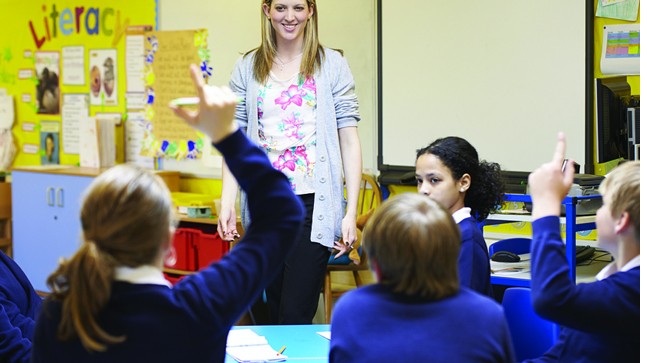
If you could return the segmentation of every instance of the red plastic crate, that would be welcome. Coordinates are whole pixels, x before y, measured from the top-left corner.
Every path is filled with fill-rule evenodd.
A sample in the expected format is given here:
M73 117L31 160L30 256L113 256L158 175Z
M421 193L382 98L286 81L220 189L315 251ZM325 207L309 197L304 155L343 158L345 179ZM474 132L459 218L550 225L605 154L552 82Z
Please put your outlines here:
M201 269L216 261L220 260L230 249L230 243L226 241L223 241L217 233L211 234L200 232L193 241L196 250L197 270Z
M197 271L197 265L195 249L193 240L199 239L199 237L202 233L200 230L188 228L178 228L174 236L173 243L176 254L176 261L174 264L170 264L165 260L165 267L179 270L190 271Z

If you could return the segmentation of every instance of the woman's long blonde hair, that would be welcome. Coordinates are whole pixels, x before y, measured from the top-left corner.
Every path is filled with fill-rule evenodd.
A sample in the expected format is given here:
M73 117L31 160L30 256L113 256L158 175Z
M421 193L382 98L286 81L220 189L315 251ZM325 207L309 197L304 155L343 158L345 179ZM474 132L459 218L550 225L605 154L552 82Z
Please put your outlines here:
M261 45L256 49L256 53L254 57L254 76L257 82L261 83L265 81L269 75L275 57L277 53L276 34L270 19L267 18L263 10L263 5L271 6L274 0L261 0ZM301 75L306 77L311 76L319 69L324 58L324 53L323 48L319 42L318 33L318 13L316 5L316 0L306 0L307 5L313 12L311 17L307 20L304 31L304 36L303 53L300 68ZM247 53L251 53L253 50Z
M135 267L143 265L154 265L159 258L165 245L169 242L170 229L174 220L171 197L168 189L160 178L147 170L127 164L122 164L105 171L92 182L83 199L81 213L83 243L71 259L62 261L55 272L48 277L47 284L52 292L49 298L62 302L62 315L57 334L58 339L68 341L78 337L87 351L104 351L107 345L123 342L127 337L111 335L98 325L98 317L110 298L115 266Z

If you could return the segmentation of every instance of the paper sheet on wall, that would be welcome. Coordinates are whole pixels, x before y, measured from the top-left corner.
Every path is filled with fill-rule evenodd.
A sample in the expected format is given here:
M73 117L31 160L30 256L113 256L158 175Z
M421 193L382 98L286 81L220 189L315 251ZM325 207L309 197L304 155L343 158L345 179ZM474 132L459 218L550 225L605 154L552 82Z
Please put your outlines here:
M608 25L604 26L602 47L600 65L601 72L606 75L640 75L640 24L622 24L620 25Z
M63 85L85 85L85 54L83 46L70 46L62 48L62 69Z
M92 105L103 106L117 106L119 98L118 78L117 53L117 49L95 49L89 51L89 69L88 69L90 80L90 99Z
M601 17L617 19L628 21L636 21L639 7L639 0L624 0L620 1L598 0L596 15L597 17Z
M81 121L86 119L89 115L89 96L86 94L63 94L62 118L63 132L62 134L63 152L70 154L79 154L79 149L80 127Z
M154 159L155 158L141 155L141 151L143 143L145 131L145 123L146 125L145 114L142 112L129 112L125 124L125 130L126 134L125 139L125 147L126 145L125 156L126 162L136 164L148 169L154 169Z
M60 123L56 121L40 121L40 148L39 153L41 157L41 164L43 165L60 164Z
M5 129L11 129L15 118L15 114L13 96L0 95L0 130Z
M127 92L134 92L143 93L145 89L145 85L143 77L144 73L144 35L142 34L126 35L126 76Z
M144 152L150 156L159 156L178 159L189 158L201 158L203 142L197 132L174 114L168 106L172 99L182 97L194 96L196 92L192 81L189 75L189 66L193 64L200 65L205 79L210 75L211 69L208 65L209 55L206 45L207 30L202 29L185 31L158 31L146 33L145 48L145 81L146 117L151 125L151 137L145 139Z

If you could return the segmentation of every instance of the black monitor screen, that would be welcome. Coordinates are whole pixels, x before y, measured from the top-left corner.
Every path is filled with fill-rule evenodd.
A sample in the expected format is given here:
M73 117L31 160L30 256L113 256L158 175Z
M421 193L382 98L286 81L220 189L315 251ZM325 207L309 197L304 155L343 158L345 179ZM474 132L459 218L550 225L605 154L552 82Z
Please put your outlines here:
M627 160L628 156L627 154L628 146L626 112L630 90L629 84L625 80L611 79L598 79L596 84L597 92L597 135L598 163L603 163L622 158Z

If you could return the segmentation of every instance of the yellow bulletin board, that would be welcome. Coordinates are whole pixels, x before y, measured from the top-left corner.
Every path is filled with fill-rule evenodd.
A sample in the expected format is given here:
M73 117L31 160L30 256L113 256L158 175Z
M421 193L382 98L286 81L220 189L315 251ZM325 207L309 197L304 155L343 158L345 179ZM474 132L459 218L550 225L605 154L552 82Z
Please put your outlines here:
M125 57L126 49L125 35L127 29L139 26L157 27L157 0L140 0L134 1L120 0L108 1L92 0L77 1L64 0L35 2L24 1L0 0L0 21L3 25L3 30L0 34L0 90L14 97L15 122L12 131L18 151L13 166L57 163L76 166L79 162L79 124L85 116L112 115L126 115L127 70ZM117 116L116 139L117 162L124 162L124 123ZM53 149L56 157L49 156Z

